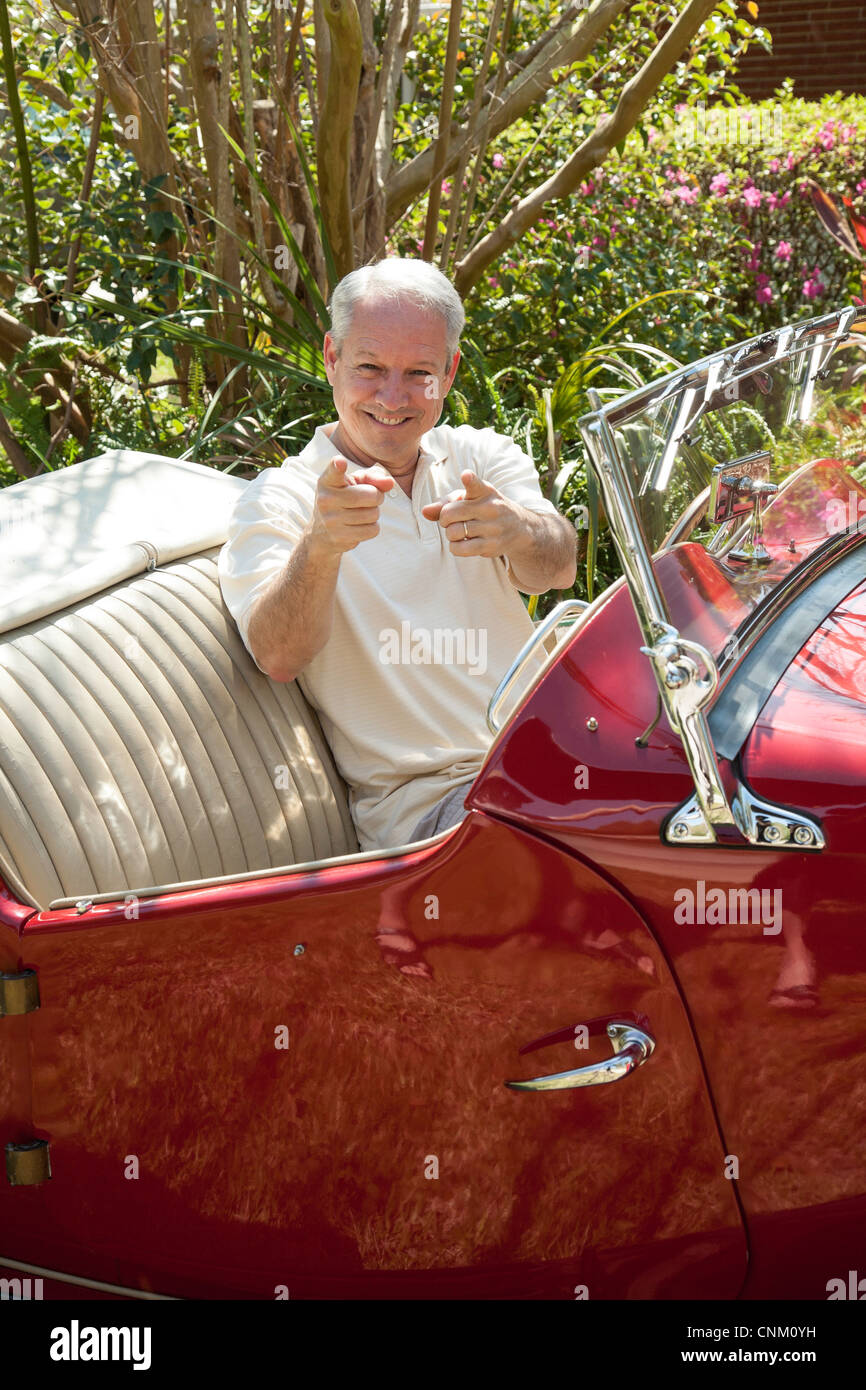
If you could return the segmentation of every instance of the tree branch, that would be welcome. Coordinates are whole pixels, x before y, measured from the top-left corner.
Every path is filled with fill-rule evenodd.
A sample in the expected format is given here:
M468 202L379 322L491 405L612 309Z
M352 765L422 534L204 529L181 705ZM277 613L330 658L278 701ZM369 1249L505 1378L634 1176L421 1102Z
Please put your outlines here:
M607 155L634 127L649 98L656 90L716 6L719 0L688 0L686 6L641 68L623 88L613 114L605 116L569 159L548 179L518 202L507 216L456 266L455 283L461 296L467 294L489 265L536 221L547 203L561 199L571 193L590 170L600 164Z
M598 0L589 10L582 11L550 39L525 70L507 85L498 103L491 102L475 123L460 126L450 133L451 152L441 173L449 174L456 163L460 146L467 140L472 148L478 143L483 127L487 127L485 139L492 139L545 97L554 71L586 57L601 37L629 4L631 0ZM421 193L431 180L435 150L430 146L397 170L387 182L387 217L390 224Z

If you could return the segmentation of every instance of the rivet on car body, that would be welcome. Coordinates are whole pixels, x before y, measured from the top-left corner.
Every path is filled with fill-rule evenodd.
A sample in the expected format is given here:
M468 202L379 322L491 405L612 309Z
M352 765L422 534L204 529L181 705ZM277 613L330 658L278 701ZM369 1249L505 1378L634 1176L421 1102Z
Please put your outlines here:
M672 828L672 834L674 838L681 839L685 838L688 834L688 825L682 821L677 821Z
M765 827L763 837L765 842L775 844L781 840L782 834L780 827L776 825L770 824Z
M586 728L591 732L595 732L598 728L598 720L593 716L586 719Z
M294 946L293 950L293 954L296 958L304 954L306 949L304 943L299 943Z
M805 846L813 844L814 839L812 831L808 826L796 826L793 832L793 839L798 845Z

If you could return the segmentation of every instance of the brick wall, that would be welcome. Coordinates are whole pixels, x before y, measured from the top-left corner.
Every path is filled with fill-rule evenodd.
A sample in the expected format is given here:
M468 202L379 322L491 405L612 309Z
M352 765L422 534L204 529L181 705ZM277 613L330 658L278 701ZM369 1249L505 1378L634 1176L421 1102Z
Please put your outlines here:
M795 96L810 99L840 90L845 94L856 92L866 95L866 0L759 0L758 22L769 30L773 38L773 57L754 46L742 61L737 76L738 83L750 98L757 100L769 97L785 77L795 78Z

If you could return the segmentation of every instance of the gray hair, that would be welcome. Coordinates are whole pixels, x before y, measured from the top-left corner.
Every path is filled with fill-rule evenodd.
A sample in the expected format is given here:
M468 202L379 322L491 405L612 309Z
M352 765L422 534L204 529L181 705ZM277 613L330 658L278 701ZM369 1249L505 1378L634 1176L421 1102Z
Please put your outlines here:
M445 323L447 349L449 362L458 348L465 321L465 310L456 289L441 271L425 260L413 258L388 257L374 264L361 267L347 274L334 289L330 304L331 324L330 332L337 354L341 351L357 305L362 302L381 301L401 303L410 302L420 308L439 314Z

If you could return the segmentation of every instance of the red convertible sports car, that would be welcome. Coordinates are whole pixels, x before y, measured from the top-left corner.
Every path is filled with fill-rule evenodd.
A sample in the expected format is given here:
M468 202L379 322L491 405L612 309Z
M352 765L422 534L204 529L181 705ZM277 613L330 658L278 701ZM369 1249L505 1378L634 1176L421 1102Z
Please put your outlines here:
M0 1126L0 1278L41 1281L45 1297L224 1298L338 1297L849 1298L866 1294L866 949L866 573L864 456L847 446L862 423L866 309L849 308L745 342L617 398L595 398L580 428L625 575L590 605L569 601L544 618L493 696L490 749L459 826L423 842L359 854L344 788L316 718L294 683L274 684L255 667L221 601L215 561L241 481L194 464L120 451L0 491ZM405 931L378 930L382 894L399 907Z

